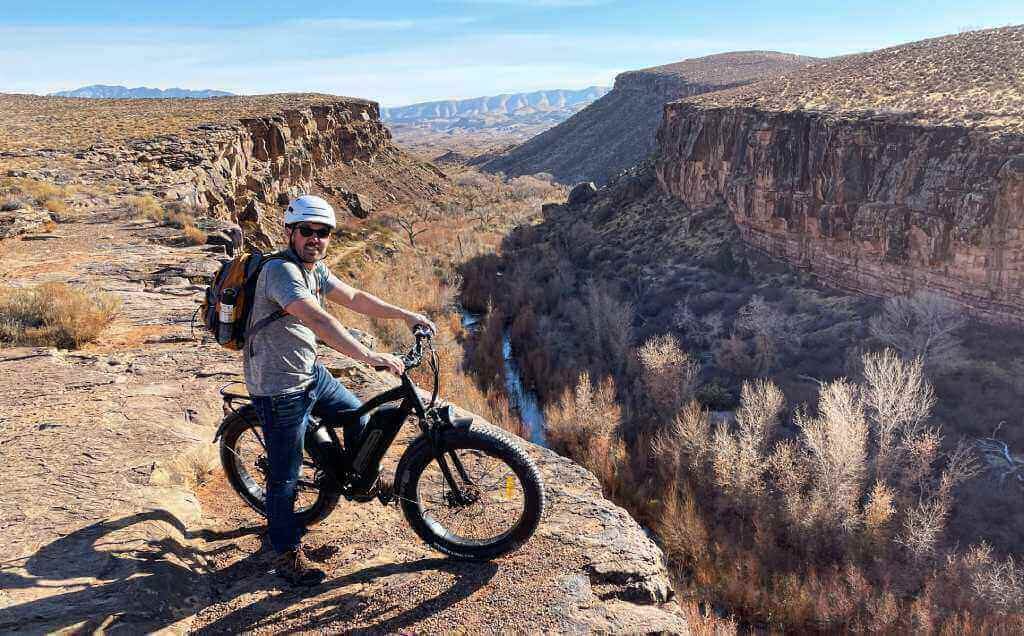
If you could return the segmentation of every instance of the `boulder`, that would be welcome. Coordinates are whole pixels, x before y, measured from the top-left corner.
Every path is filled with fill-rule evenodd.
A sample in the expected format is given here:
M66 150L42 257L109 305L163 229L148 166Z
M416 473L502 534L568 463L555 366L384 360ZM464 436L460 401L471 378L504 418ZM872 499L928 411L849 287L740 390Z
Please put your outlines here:
M0 212L0 239L9 238L38 230L51 220L50 214L46 211L28 207L13 210Z
M338 194L345 202L350 212L356 217L362 219L367 218L372 210L372 203L370 197L363 194L343 191L339 191Z
M583 182L575 186L570 192L567 201L568 206L574 206L583 204L590 200L597 191L596 185L592 182Z

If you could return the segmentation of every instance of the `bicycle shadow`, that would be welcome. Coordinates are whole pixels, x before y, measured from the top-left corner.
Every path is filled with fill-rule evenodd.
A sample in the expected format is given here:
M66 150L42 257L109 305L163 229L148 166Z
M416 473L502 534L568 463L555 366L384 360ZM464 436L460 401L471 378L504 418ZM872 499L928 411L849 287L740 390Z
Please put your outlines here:
M325 582L313 590L318 599L311 603L297 603L303 593L292 590L284 591L241 608L194 632L201 635L227 633L270 628L277 622L286 622L288 632L311 630L337 631L339 623L358 621L368 625L359 629L346 628L345 633L398 633L413 623L443 611L470 596L493 578L499 567L492 562L475 563L438 558L425 558L415 561L371 566ZM380 620L383 614L393 609L403 599L396 599L396 603L374 611L366 611L365 599L356 592L324 596L333 591L398 574L409 574L427 571L454 575L456 579L450 588L429 600L400 612L393 617Z
M373 566L333 579L312 590L280 589L280 581L268 573L270 560L266 553L251 554L216 571L209 571L205 560L225 550L237 549L232 543L203 551L188 542L197 539L208 542L225 541L261 532L262 527L246 527L226 532L188 530L178 517L165 510L153 510L94 523L41 547L22 564L0 563L0 589L16 590L82 587L0 608L0 632L39 633L71 629L77 633L116 628L133 633L158 631L212 606L255 592L270 594L229 613L204 628L199 633L240 632L277 620L300 621L302 630L356 617L363 609L355 593L325 594L394 574L436 571L455 574L455 583L428 602L373 625L372 631L395 632L417 619L442 611L468 596L492 578L498 567L490 563L470 564L437 558ZM180 534L180 539L164 531L155 537L153 523L167 523ZM315 603L287 610L310 594L316 594Z

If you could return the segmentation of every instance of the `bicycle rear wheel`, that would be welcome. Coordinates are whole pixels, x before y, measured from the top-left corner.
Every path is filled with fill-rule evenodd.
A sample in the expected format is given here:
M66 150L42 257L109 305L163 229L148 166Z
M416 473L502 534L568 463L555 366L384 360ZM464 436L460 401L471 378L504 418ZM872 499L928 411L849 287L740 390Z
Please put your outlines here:
M222 464L230 484L246 503L262 516L266 516L265 493L268 466L266 448L256 413L250 406L227 416L220 444L220 455ZM340 493L325 487L323 474L308 453L304 452L296 493L295 512L299 524L303 527L314 524L326 518L337 504Z
M448 479L430 444L425 440L410 447L408 456L400 462L403 467L396 486L404 515L415 532L431 547L454 557L477 560L492 559L517 549L529 539L539 524L545 505L543 487L537 468L530 458L499 429L475 425L467 429L453 428L443 434L443 456L456 487Z

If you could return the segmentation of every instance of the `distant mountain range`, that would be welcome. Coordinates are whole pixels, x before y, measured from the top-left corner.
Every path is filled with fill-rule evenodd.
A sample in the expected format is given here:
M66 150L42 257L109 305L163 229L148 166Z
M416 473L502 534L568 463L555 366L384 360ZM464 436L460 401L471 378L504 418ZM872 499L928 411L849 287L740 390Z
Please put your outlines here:
M447 100L421 103L405 106L381 109L382 120L389 123L426 125L435 130L444 130L455 127L462 128L475 128L505 123L542 120L557 123L607 93L610 88L593 86L579 90L552 90L507 94L459 100Z
M224 96L231 96L234 94L225 91L211 90L193 90L177 88L162 89L143 87L129 88L122 86L101 85L97 84L83 87L68 91L53 92L50 96L89 98L204 98Z

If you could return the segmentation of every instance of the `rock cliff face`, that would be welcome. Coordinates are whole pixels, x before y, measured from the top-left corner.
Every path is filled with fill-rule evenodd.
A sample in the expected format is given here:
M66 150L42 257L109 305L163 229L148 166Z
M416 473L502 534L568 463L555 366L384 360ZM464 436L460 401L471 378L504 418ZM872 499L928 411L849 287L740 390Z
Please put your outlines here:
M806 65L812 58L781 53L753 51L718 54L658 67L626 72L617 76L613 90L561 124L494 158L490 158L481 166L487 171L518 175L548 172L561 182L594 181L602 185L612 176L646 158L655 149L655 132L661 119L664 104L673 100L741 85Z
M215 217L240 222L253 242L267 247L279 232L278 209L291 197L306 191L324 194L340 209L362 214L349 205L359 194L379 205L441 193L447 189L447 177L433 165L412 158L391 143L391 134L380 121L377 103L364 99L312 94L285 94L196 100L106 100L0 95L0 107L10 109L10 117L0 123L0 162L44 161L106 188L117 184L122 192L149 192L166 201L181 201ZM275 208L269 218L264 208Z
M261 206L279 206L298 193L312 191L318 178L338 164L372 163L381 155L395 154L397 150L390 144L390 132L380 123L377 104L354 100L287 110L274 115L242 119L239 123L201 126L189 135L170 135L127 144L140 164L158 167L155 172L167 186L159 193L173 199L182 199L216 216L229 217L266 242L276 229L265 224Z
M1024 140L1012 116L994 116L1002 104L984 104L967 80L959 100L952 94L945 102L931 102L928 81L917 87L921 100L900 94L900 108L867 109L864 104L834 99L837 76L849 76L841 90L856 91L858 82L877 91L873 78L892 68L918 78L926 73L915 66L927 59L935 83L955 70L941 60L959 57L963 64L975 65L970 77L1002 79L998 73L985 73L988 52L1022 37L1019 27L932 40L818 65L779 80L667 105L659 134L658 177L662 188L693 208L721 207L732 216L746 242L815 272L831 284L872 294L903 293L923 287L951 296L975 313L1000 322L1024 323ZM1005 76L1010 99L1022 86L1012 73ZM886 85L905 91L908 84L892 71ZM876 104L896 103L883 93L872 97ZM803 102L819 105L810 111Z

